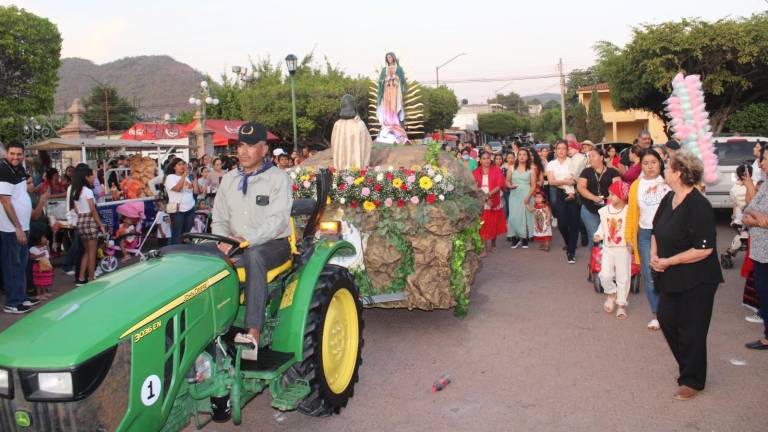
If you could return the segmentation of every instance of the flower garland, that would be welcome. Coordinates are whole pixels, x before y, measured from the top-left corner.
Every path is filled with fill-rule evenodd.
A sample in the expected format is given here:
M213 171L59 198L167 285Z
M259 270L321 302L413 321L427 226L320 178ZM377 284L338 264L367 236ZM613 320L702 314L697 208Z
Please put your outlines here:
M378 166L364 169L333 170L332 189L329 197L331 201L352 208L360 207L367 211L372 211L378 208L402 208L408 204L432 204L450 199L456 191L459 181L446 169L427 164L423 166L414 166L410 168L398 167L400 168ZM292 187L294 198L316 198L316 171L298 167L288 174L293 182Z
M470 247L478 254L484 246L481 238L479 234L480 226L479 222L452 236L451 273L451 288L456 304L454 311L454 315L459 318L464 318L467 314L470 301L467 295L466 282L463 267L466 258L466 254Z

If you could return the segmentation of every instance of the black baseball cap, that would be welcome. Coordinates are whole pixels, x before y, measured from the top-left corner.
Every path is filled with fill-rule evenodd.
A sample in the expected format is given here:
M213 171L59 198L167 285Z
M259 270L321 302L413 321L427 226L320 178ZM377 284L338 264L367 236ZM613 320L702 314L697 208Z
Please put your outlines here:
M265 126L256 122L249 122L240 126L238 130L238 141L250 145L254 145L260 142L267 142L267 130Z

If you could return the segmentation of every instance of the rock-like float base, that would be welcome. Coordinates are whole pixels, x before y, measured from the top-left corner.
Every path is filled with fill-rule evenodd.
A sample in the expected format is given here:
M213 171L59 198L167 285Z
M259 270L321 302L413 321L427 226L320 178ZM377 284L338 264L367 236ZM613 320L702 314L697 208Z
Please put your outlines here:
M409 202L401 207L380 205L374 209L350 206L350 202L341 203L338 199L331 201L326 211L327 216L335 214L359 230L362 239L364 267L352 268L363 295L369 296L399 292L405 292L405 300L376 304L376 307L420 309L426 310L456 308L457 315L463 316L467 310L470 287L482 266L477 254L483 249L479 236L479 217L482 210L483 198L470 172L447 153L438 153L426 146L387 146L373 149L370 166L366 171L371 172L421 167L432 157L434 166L445 168L446 176L452 176L456 189L442 200L415 203ZM331 151L323 151L308 159L300 166L300 170L313 170L332 166Z

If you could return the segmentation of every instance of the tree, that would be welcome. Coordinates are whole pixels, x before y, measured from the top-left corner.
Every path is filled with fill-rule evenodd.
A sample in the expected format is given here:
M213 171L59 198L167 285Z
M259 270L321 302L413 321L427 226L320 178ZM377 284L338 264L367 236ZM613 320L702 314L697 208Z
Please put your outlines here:
M307 55L296 70L295 78L298 139L302 143L324 147L328 147L333 124L338 118L341 97L348 92L355 97L358 113L363 121L367 120L368 90L370 79L363 77L352 78L328 62L322 67L312 66L312 55ZM290 82L278 66L272 65L268 59L258 64L253 64L252 69L255 73L255 80L242 91L240 102L243 119L251 121L259 121L272 131L287 141L292 141L292 127L291 98Z
M572 110L572 120L573 124L571 129L576 136L579 141L582 141L588 138L587 117L587 113L586 109L582 103L577 103Z
M561 112L559 108L551 108L543 111L533 122L533 131L536 138L544 142L552 143L560 136L561 130Z
M525 131L527 129L525 121L513 112L498 112L496 113L484 113L478 115L478 126L480 131L486 134L498 137L503 137L508 136Z
M590 99L587 121L587 137L594 143L598 143L602 142L605 134L603 117L598 93L596 87L593 87Z
M768 103L756 103L747 105L730 116L726 123L727 130L731 132L739 132L745 134L753 134L763 136L768 135Z
M550 109L559 109L560 107L560 102L555 100L549 100L543 105L543 109L547 110Z
M84 101L85 109L84 120L90 125L96 129L102 131L107 130L107 112L108 114L110 131L123 130L130 128L137 119L135 107L131 105L127 99L120 96L115 87L97 85L92 88L90 96Z
M237 120L242 119L242 114L241 99L242 89L235 84L237 83L232 81L225 75L220 76L223 83L219 84L210 79L206 79L210 83L211 95L219 99L219 105L208 105L206 108L206 117L210 119Z
M599 59L597 67L600 74L606 77L610 88L614 106L618 109L644 109L655 113L664 119L664 102L671 94L671 81L678 72L701 75L707 105L714 134L721 132L730 116L742 106L756 102L768 102L768 13L760 13L747 18L723 19L713 22L708 22L696 19L641 26L633 29L633 38L623 49L607 42L602 42L595 46Z
M498 94L493 98L487 100L488 104L493 104L493 103L502 105L506 110L513 111L519 115L523 114L524 108L527 113L527 105L524 101L521 96L514 92L511 92L506 95L502 95Z
M61 36L56 26L48 20L13 6L0 6L0 72L0 119L4 119L2 123L13 123L13 127L3 129L5 139L16 138L15 134L21 129L21 121L31 116L52 112L55 92L58 81L57 71L60 65Z
M592 66L586 69L575 69L571 71L567 78L566 91L566 104L569 108L573 108L579 105L577 90L581 88L591 86L605 81L604 77L599 72L598 68L596 66Z
M434 131L451 128L454 118L459 109L458 101L454 92L446 86L441 86L436 88L421 87L421 95L424 106L424 131L428 133Z

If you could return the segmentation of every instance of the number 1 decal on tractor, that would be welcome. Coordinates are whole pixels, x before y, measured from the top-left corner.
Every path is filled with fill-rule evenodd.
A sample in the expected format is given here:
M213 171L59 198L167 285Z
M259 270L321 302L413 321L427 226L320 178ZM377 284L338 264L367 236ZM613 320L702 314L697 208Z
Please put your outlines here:
M145 379L141 389L141 397L142 403L146 406L152 406L159 398L161 391L161 381L157 375L151 375Z

